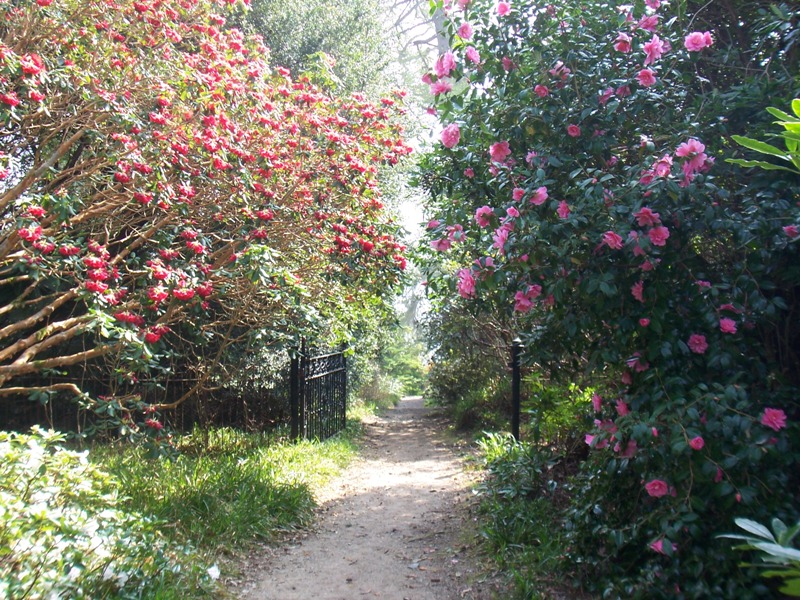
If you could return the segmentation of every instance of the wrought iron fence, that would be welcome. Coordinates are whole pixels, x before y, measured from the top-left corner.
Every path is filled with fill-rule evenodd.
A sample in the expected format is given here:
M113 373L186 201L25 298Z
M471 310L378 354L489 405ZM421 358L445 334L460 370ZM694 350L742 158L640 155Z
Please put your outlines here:
M303 343L300 354L292 359L291 368L291 434L294 439L325 439L342 430L346 425L347 381L347 371L346 360L343 350L309 357L305 343Z

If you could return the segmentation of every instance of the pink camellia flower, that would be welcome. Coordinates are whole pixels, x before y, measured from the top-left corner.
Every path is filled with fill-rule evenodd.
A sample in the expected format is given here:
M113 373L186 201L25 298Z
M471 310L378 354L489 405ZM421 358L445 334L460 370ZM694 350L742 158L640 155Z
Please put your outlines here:
M514 309L515 311L524 313L529 311L532 307L535 300L541 295L542 291L541 286L534 284L536 285L529 286L525 292L519 290L515 295L515 302Z
M656 83L656 78L654 72L647 68L643 68L645 69L640 70L637 76L638 83L644 87L650 87Z
M497 12L498 16L507 16L510 12L510 3L508 2L502 1L497 3Z
M720 318L720 329L723 333L736 334L737 330L736 322L729 318Z
M430 244L433 249L439 252L443 252L448 250L452 247L452 242L447 238L440 238L442 239L433 240Z
M559 77L562 81L566 80L568 76L571 72L571 69L564 65L563 61L558 60L553 67L549 72L553 77Z
M531 203L538 206L543 204L547 200L548 196L547 188L545 186L541 186L534 192L530 200Z
M508 141L501 141L495 143L491 145L489 150L490 156L492 161L502 163L511 153L510 147Z
M442 143L446 148L450 149L456 146L460 139L460 127L455 123L451 123L442 130L441 135L441 139Z
M690 33L685 37L684 44L686 49L691 52L699 52L713 44L713 39L709 31L703 32L696 31Z
M458 292L463 298L471 298L475 296L475 281L471 269L466 268L459 270L457 274L459 279L457 286Z
M708 344L704 335L698 334L691 334L687 343L687 344L691 351L698 354L704 354L708 348Z
M627 53L631 51L631 37L624 33L620 33L615 41L614 46L615 50L620 52Z
M483 228L489 226L491 222L491 219L494 215L493 209L487 205L477 208L475 215L475 219L479 226Z
M602 397L599 395L595 393L592 397L592 402L593 408L595 412L601 412L602 408Z
M562 200L558 205L557 212L558 216L562 219L567 219L570 214L570 207L566 201Z
M661 177L667 177L671 172L673 163L673 159L670 155L666 154L660 158L654 166L654 172L656 176Z
M470 40L472 37L474 32L472 27L470 23L464 22L459 28L457 32L460 37L464 40Z
M512 196L514 201L520 201L524 197L525 191L524 189L517 187L515 188L514 188L512 192Z
M693 450L697 451L701 450L704 446L704 440L701 436L697 436L689 440L689 445Z
M683 166L684 173L688 178L694 173L703 169L706 164L708 157L705 152L705 146L697 139L691 138L686 142L680 144L676 150L675 155L689 160Z
M519 210L512 206L508 208L507 209L507 216L510 218L518 218L520 215Z
M435 96L452 91L452 85L448 80L440 79L430 85L430 90L431 94Z
M780 409L769 408L765 408L760 421L761 424L774 430L778 431L786 427L786 415L784 411Z
M669 493L669 487L665 481L658 479L654 479L645 484L645 488L648 494L652 497L656 497L656 498L664 496Z
M612 231L608 231L603 234L602 239L602 243L606 245L610 248L615 250L619 250L623 248L623 238L616 233Z
M534 88L534 93L536 93L539 97L543 98L548 96L550 92L549 93L549 89L545 86L540 84L537 84Z
M500 253L504 255L505 253L505 245L508 239L510 232L510 228L504 225L495 230L493 234L493 247L497 248Z
M645 4L646 3L647 7L652 8L650 9L657 10L660 6L662 1L658 0L646 0Z
M517 66L509 57L502 57L501 61L503 68L506 72L508 72L518 67Z
M794 239L800 236L800 231L796 225L789 225L782 228L784 232L789 238Z
M465 56L468 60L474 64L480 64L480 56L478 51L474 47L470 46L465 50Z
M474 178L475 174L473 169L471 167L467 167L464 171L464 176L469 179L470 179Z
M580 127L574 124L570 124L567 128L567 133L572 137L578 137L581 135L581 131Z
M615 93L614 88L608 86L602 93L599 97L598 101L600 105L604 105L612 98ZM613 167L613 164L608 165Z
M654 551L662 555L666 555L666 551L664 549L664 543L665 539L661 538L649 544L649 548ZM677 550L677 545L670 543L667 539L667 543L669 543L673 551Z
M615 406L617 413L620 417L630 414L630 409L626 403L622 399L618 399Z
M667 45L658 36L654 34L650 41L647 42L643 45L643 49L646 55L644 62L644 66L651 64L658 60L667 50Z
M666 246L666 241L670 235L668 228L659 225L659 226L654 227L648 232L648 236L651 242L655 246Z
M634 214L635 217L639 226L643 227L648 226L656 226L660 224L660 217L659 213L653 212L649 207L644 207Z
M637 442L632 439L628 441L625 449L620 455L621 458L632 458L636 453L638 449ZM619 452L621 448L620 444L618 442L615 446L615 451Z
M643 16L637 24L640 29L653 33L657 30L659 18L658 15L651 15L647 16Z
M646 318L641 318L639 321L640 326L644 327L648 327L650 323L650 319Z
M451 51L448 51L439 57L434 67L434 71L438 78L448 77L455 68L456 67L455 58Z
M429 221L426 226L428 230L437 228L440 224L439 220L434 219Z
M640 302L644 302L643 297L643 281L639 281L631 287L631 293L635 299Z

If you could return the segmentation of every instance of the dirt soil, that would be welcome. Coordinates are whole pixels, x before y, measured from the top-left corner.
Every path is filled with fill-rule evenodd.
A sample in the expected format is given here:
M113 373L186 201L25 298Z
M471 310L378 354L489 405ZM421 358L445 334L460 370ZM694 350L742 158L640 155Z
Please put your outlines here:
M378 598L396 600L492 600L510 597L500 578L485 573L475 549L474 501L470 487L475 476L466 472L456 444L445 437L446 423L436 411L426 407L421 398L407 398L384 415L367 422L363 456L320 494L320 514L315 528L278 546L266 547L253 555L243 571L244 579L231 583L229 590L234 597L249 600L350 600Z

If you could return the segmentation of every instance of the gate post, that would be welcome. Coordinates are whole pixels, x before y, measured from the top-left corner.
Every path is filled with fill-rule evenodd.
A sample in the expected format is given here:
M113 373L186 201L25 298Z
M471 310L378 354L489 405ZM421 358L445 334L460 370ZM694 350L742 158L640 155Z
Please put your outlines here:
M290 415L291 431L290 436L293 441L299 439L299 406L300 402L299 395L299 356L297 351L291 356L290 369Z
M347 367L347 363L345 351L346 351L346 345L343 341L341 345L340 350L342 357L342 390L343 400L341 406L341 415L340 430L345 429L347 422L348 387Z
M522 340L517 336L512 342L512 358L511 362L512 374L512 424L511 422L512 435L516 441L520 441L520 414L521 410L520 387L520 356L522 348Z
M307 431L305 420L306 404L304 380L306 368L306 339L302 338L300 347L295 355L291 358L290 369L290 395L291 429L290 435L292 439L297 440L306 437Z

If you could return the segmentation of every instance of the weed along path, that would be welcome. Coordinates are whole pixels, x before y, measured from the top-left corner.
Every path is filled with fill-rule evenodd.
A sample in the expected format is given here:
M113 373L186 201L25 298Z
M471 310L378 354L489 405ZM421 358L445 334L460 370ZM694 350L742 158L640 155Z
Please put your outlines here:
M469 516L470 478L453 449L442 437L443 421L418 398L406 398L395 408L367 423L363 457L322 493L319 523L314 531L271 550L248 565L249 581L231 593L247 600L350 600L379 598L393 600L487 600L502 596L494 582L480 582L471 561L469 545L474 537L474 527Z

